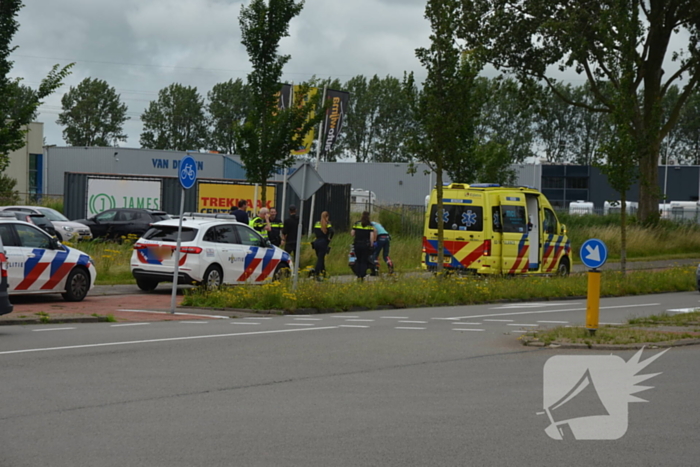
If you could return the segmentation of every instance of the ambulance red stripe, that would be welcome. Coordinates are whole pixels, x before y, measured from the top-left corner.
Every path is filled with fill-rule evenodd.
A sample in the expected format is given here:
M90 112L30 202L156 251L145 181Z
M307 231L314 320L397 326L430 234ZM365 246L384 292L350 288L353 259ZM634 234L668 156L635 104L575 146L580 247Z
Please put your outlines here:
M460 262L464 267L468 267L482 256L485 250L485 244L483 243L477 247L474 251L469 254Z

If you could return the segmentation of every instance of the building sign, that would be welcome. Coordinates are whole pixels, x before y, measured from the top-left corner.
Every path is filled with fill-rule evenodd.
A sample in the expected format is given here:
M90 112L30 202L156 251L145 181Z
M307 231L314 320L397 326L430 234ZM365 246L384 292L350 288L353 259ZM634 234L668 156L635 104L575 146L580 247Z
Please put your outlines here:
M219 184L213 183L199 183L198 196L198 212L211 213L228 212L232 206L237 205L239 200L244 199L248 201L248 210L251 210L255 196L255 185L249 185ZM266 207L270 208L274 206L276 187L272 186L268 186L266 192ZM256 212L262 207L262 192L261 187L258 187L257 205Z
M154 169L162 169L177 170L180 162L180 159L152 158L151 161ZM198 172L204 171L204 161L196 161L197 168Z
M88 216L92 216L109 209L118 208L139 208L161 210L161 181L121 180L98 178L88 178Z

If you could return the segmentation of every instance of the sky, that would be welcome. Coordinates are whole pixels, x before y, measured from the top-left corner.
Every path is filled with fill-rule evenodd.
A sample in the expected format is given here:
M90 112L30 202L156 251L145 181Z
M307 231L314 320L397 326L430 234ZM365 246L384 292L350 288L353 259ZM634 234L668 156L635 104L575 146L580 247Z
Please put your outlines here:
M18 47L10 57L15 62L10 76L23 78L25 84L35 89L55 64L65 65L75 61L73 71L58 91L44 101L37 120L44 123L45 144L65 145L62 135L63 127L55 123L61 108L60 96L86 78L102 79L115 89L127 106L130 119L123 125L129 141L120 143L121 147L138 147L142 127L140 116L151 101L158 100L158 91L174 83L195 87L204 98L215 84L238 78L245 80L250 68L247 54L242 44L238 17L244 1L232 0L26 0L18 16L19 29L12 43ZM430 26L424 15L425 0L306 0L303 10L290 24L290 36L281 41L279 52L293 57L284 69L284 82L300 82L313 77L339 79L342 83L357 75L402 76L405 71L414 71L419 82L426 76L415 54L415 48L429 46Z

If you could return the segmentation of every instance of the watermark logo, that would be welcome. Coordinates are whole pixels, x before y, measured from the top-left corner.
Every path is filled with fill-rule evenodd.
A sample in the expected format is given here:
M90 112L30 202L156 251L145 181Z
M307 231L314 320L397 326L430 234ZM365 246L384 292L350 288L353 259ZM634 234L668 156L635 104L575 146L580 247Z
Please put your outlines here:
M615 355L593 356L555 356L548 359L544 367L543 405L545 411L537 414L546 414L550 422L545 431L550 438L558 440L566 439L587 440L613 440L621 438L626 433L628 426L628 403L633 402L647 402L633 395L653 387L637 385L661 373L637 375L646 367L665 353L668 349L640 362L643 348L627 362Z

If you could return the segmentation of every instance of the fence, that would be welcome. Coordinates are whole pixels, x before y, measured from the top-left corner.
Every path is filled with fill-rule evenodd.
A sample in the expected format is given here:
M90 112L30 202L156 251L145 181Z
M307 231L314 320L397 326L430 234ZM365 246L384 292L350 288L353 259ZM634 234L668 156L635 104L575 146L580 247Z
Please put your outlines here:
M355 203L351 205L351 209L353 216L359 218L358 213L365 210L370 211L372 219L377 221L382 224L391 235L396 235L415 236L419 237L423 235L423 230L425 214L425 207L421 205L401 205L385 206L371 205L367 203Z
M15 196L0 196L0 205L47 205L62 204L63 200L63 195L53 194L22 193L15 192Z

